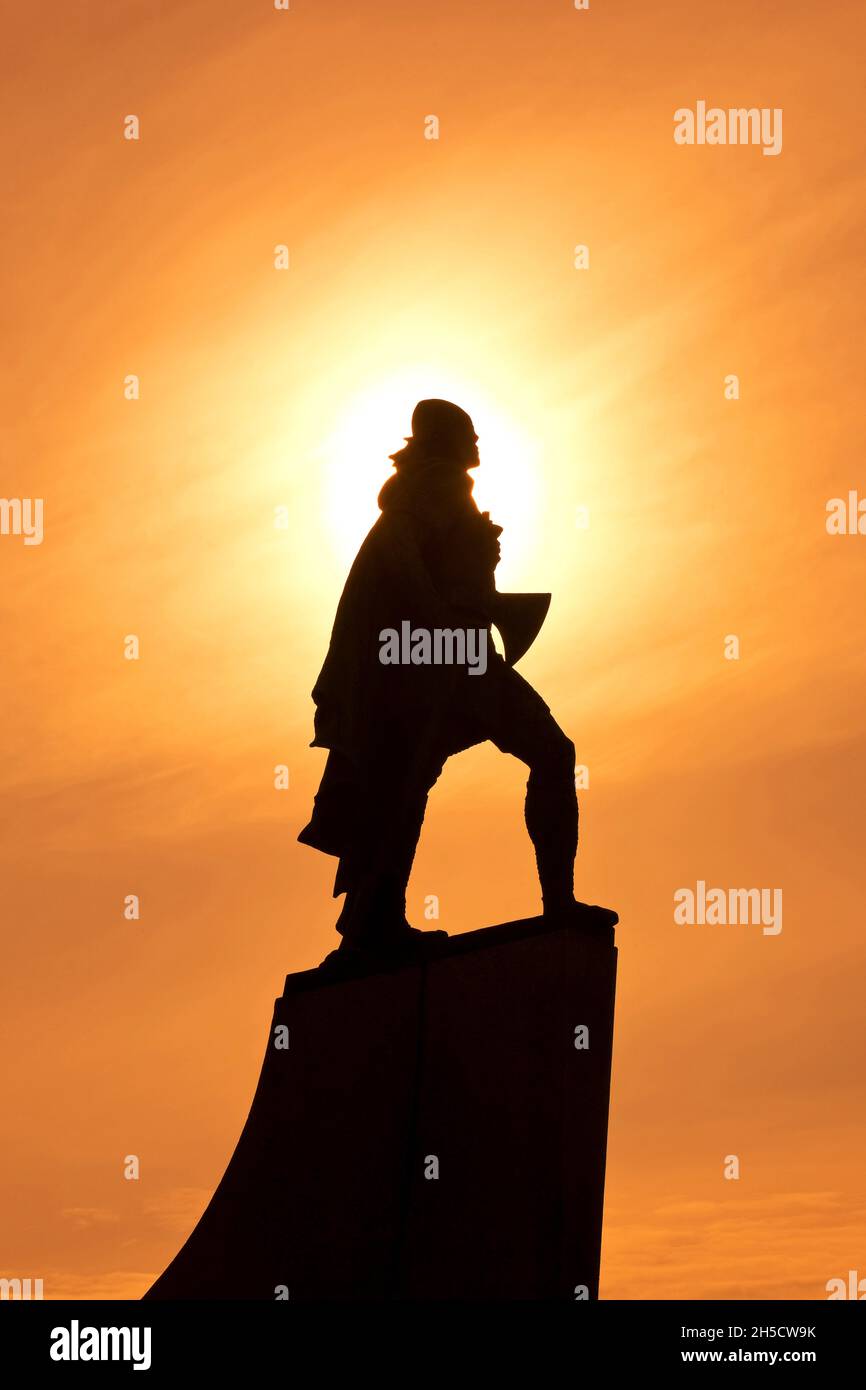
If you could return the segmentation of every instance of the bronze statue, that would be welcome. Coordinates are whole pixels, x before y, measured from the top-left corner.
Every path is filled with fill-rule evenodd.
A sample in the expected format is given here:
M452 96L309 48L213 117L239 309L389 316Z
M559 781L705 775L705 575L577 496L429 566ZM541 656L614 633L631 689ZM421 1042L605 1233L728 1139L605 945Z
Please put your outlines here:
M550 595L500 595L494 585L501 530L475 504L470 470L480 465L477 438L470 415L450 402L433 399L419 402L412 416L412 435L393 459L395 471L378 494L381 514L361 546L343 589L325 662L312 693L316 705L314 746L329 750L312 817L298 840L339 859L333 896L346 895L336 928L343 939L340 952L385 954L407 949L438 934L415 931L406 920L406 889L430 791L449 756L488 739L529 766L524 818L535 852L545 915L574 914L573 871L578 835L574 748L539 695L512 667L539 631ZM505 660L493 649L491 624L503 634Z

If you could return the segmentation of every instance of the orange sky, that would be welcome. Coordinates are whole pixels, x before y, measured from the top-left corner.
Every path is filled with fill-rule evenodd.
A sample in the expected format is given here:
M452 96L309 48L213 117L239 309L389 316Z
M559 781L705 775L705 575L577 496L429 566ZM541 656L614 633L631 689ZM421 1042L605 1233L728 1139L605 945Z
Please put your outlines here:
M2 426L2 496L45 498L44 543L0 534L3 620L1 869L4 915L0 1275L44 1278L46 1297L139 1296L176 1251L218 1181L247 1113L283 974L315 964L334 944L333 861L295 844L321 771L309 699L341 585L417 396L451 391L480 423L479 498L505 527L500 588L553 589L551 616L521 671L542 691L591 773L583 801L578 895L618 908L620 959L602 1297L823 1297L826 1280L864 1266L862 857L865 538L827 536L825 502L865 484L859 439L864 160L860 60L864 25L853 3L638 4L442 0L435 6L293 0L290 12L226 1L93 3L18 9L5 20ZM522 767L485 747L452 761L434 795L411 887L412 916L434 892L452 932L536 912L537 886L522 819ZM672 113L697 103L783 108L784 150L676 146ZM784 889L784 929L675 925L672 893L697 882ZM123 920L125 894L141 894L141 922ZM123 1180L125 1154L141 1156L141 1181ZM274 764L289 764L290 790L273 790ZM121 138L127 114L140 115L140 141ZM122 659L126 634L140 636L140 661ZM573 269L574 244L589 245L590 269ZM123 399L127 374L140 375L141 400ZM740 1181L721 1175L729 1153L740 1156ZM742 642L738 663L722 656L729 633ZM480 868L459 848L471 825ZM740 400L724 399L727 374L740 376ZM440 140L423 139L427 115L440 117ZM273 269L282 242L291 268Z

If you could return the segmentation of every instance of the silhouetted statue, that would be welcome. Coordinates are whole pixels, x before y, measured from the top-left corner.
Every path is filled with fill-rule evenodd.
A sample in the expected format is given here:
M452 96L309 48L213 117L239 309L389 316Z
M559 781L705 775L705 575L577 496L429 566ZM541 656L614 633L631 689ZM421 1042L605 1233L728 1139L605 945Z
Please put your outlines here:
M555 721L546 703L511 666L533 639L547 610L549 595L499 596L494 581L501 530L475 504L470 470L479 465L477 438L470 416L449 401L421 400L412 415L412 436L393 458L396 471L379 492L381 514L360 548L339 603L327 656L312 695L316 705L314 746L330 750L310 821L299 841L340 858L333 895L347 895L336 928L343 938L341 950L388 952L436 934L415 932L406 920L405 894L429 794L449 756L488 739L529 766L524 818L535 850L545 915L574 913L573 870L578 834L574 746ZM489 637L492 622L503 635L506 659L497 654Z

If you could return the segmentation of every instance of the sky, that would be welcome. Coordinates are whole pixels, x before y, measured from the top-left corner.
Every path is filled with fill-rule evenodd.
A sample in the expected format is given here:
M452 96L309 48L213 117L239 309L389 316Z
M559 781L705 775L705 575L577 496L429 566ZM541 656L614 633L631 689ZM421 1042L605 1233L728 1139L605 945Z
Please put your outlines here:
M0 1006L0 1275L44 1278L45 1297L139 1297L177 1251L218 1183L244 1122L284 974L315 965L334 945L333 861L297 844L324 762L312 739L312 691L346 572L418 398L445 394L473 414L480 438L476 497L503 527L499 588L552 591L551 615L521 667L574 741L584 768L577 896L618 909L619 968L601 1294L602 1298L814 1298L865 1260L862 936L866 536L828 534L827 501L866 488L861 454L864 128L860 112L862 17L852 0L723 5L503 0L339 3L91 2L16 9L4 18L1 453L3 498L44 499L42 544L1 533L0 850L4 943ZM452 759L434 793L410 886L409 917L422 926L425 897L439 898L441 927L454 933L537 913L540 899L522 816L524 769L487 745ZM782 150L674 142L675 114L698 104L782 110ZM698 885L783 890L783 930L675 922L674 893ZM123 1178L127 1154L140 1157L140 1179ZM139 920L123 916L127 895L140 897Z

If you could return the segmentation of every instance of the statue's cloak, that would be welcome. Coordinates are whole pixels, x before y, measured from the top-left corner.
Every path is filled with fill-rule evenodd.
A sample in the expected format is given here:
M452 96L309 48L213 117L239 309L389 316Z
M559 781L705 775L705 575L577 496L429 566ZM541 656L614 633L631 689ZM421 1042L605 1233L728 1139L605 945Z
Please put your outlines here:
M433 458L394 474L378 494L381 514L363 542L350 571L339 602L326 659L311 695L316 705L313 746L330 752L309 823L298 837L301 842L339 858L349 853L364 814L364 805L380 759L404 747L410 776L412 750L431 736L440 712L452 696L459 669L446 665L384 665L380 660L383 632L409 622L413 628L489 627L483 603L473 604L473 597L493 588L493 572L498 556L497 528L476 508L469 474L449 461Z

